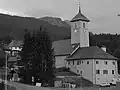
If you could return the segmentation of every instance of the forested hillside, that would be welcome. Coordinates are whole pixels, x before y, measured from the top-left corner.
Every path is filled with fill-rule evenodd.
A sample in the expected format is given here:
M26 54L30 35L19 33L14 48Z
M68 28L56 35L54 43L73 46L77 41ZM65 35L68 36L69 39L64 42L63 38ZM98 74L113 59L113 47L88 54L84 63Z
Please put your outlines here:
M24 31L25 29L32 30L30 31L35 30L39 30L39 29L41 26L46 29L43 30L46 30L50 36L53 41L56 40L64 39L65 38L69 36L70 36L70 27L59 27L55 25L53 25L47 22L48 21L41 20L31 17L27 17L13 16L2 14L0 14L0 38L2 38L6 37L10 34L16 39L23 39Z

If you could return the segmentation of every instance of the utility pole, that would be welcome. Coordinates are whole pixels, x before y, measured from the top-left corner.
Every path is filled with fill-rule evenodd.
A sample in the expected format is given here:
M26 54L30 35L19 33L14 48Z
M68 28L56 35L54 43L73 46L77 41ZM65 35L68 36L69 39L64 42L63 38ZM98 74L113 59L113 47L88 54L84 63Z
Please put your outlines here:
M82 83L82 69L80 72L80 90L83 90Z
M6 85L5 86L5 90L7 90L7 64L8 54L6 52L6 56L5 67L5 81Z
M5 90L7 90L7 77L8 75L7 73L8 69L7 71L8 67L7 69L8 63L8 54L12 53L11 52L11 50L9 49L3 49L5 53L5 83L4 81L5 85Z

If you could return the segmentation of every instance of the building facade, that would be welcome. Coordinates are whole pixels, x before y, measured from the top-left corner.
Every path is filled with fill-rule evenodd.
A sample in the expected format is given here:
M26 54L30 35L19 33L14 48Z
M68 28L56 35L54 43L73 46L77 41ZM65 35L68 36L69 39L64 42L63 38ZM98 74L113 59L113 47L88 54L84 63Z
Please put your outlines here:
M79 6L79 10L77 15L70 21L71 25L71 39L57 41L53 42L53 47L55 50L56 67L58 68L61 67L65 67L70 68L71 71L76 73L76 74L80 75L84 78L88 79L89 80L95 84L101 84L105 82L107 82L109 83L113 81L113 79L117 77L118 73L117 62L117 58L113 57L113 56L106 52L106 48L104 47L100 48L96 46L89 46L89 38L88 23L90 22L82 13L80 8Z

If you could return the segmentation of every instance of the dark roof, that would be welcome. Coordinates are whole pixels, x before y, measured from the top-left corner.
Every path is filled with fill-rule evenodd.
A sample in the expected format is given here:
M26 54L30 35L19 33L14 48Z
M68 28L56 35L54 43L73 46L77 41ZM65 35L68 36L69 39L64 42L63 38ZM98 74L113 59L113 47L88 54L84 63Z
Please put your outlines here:
M0 50L0 58L5 58L5 53L1 47Z
M80 8L79 9L79 10L78 14L70 21L72 22L82 20L80 21L85 21L89 22L91 21L87 19L81 12Z
M100 48L96 46L92 46L90 47L86 47L80 48L72 55L66 58L66 60L71 60L84 59L102 59L113 60L117 60L117 58L111 55Z
M87 79L84 78L79 76L78 77L74 76L76 77L68 77L60 78L56 78L56 80L61 81L65 83L72 83L76 84L76 87L80 87L81 86L81 82L83 87L86 86L92 86L94 84L92 82Z
M120 49L118 48L113 52L113 56L118 57L116 58L120 58Z
M21 40L12 40L12 42L7 46L10 47L21 47L23 45L23 41Z
M53 45L52 46L54 49L54 54L57 55L65 55L69 54L73 51L71 43L71 39L66 39L68 40L62 40L56 41L52 43Z
M56 71L55 76L79 76L75 73L70 71L63 71L61 72L57 72Z

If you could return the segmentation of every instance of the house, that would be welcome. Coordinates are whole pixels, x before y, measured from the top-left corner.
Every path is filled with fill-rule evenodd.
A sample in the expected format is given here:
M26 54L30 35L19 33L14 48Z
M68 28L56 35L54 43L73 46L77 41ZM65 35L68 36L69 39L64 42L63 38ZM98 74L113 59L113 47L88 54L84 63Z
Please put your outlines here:
M12 56L15 56L18 52L22 50L23 42L22 40L12 40L11 43L6 47L9 49L13 51L12 54Z
M85 78L91 81L95 84L101 84L103 82L111 82L113 79L114 78L118 75L117 64L117 58L116 58L102 50L102 49L96 46L93 46L89 47L85 47L78 49L75 53L70 56L66 58L67 62L68 62L66 66L70 68L71 68L72 71L81 75Z
M90 21L90 20L85 17L82 13L81 9L79 6L79 10L77 15L70 21L71 25L71 39L57 41L53 42L53 45L55 56L56 63L55 61L56 68L67 67L67 68L69 67L71 71L81 76L86 79L90 80L93 84L100 84L106 82L110 83L118 74L117 61L118 59L110 54L106 52L106 47L100 48L97 46L89 46L89 32L88 25Z
M23 41L19 40L12 40L10 44L6 47L9 51L6 51L6 52L8 55L7 54L8 58L8 66L9 68L16 67L17 66L20 59L21 59L18 53L22 50Z

